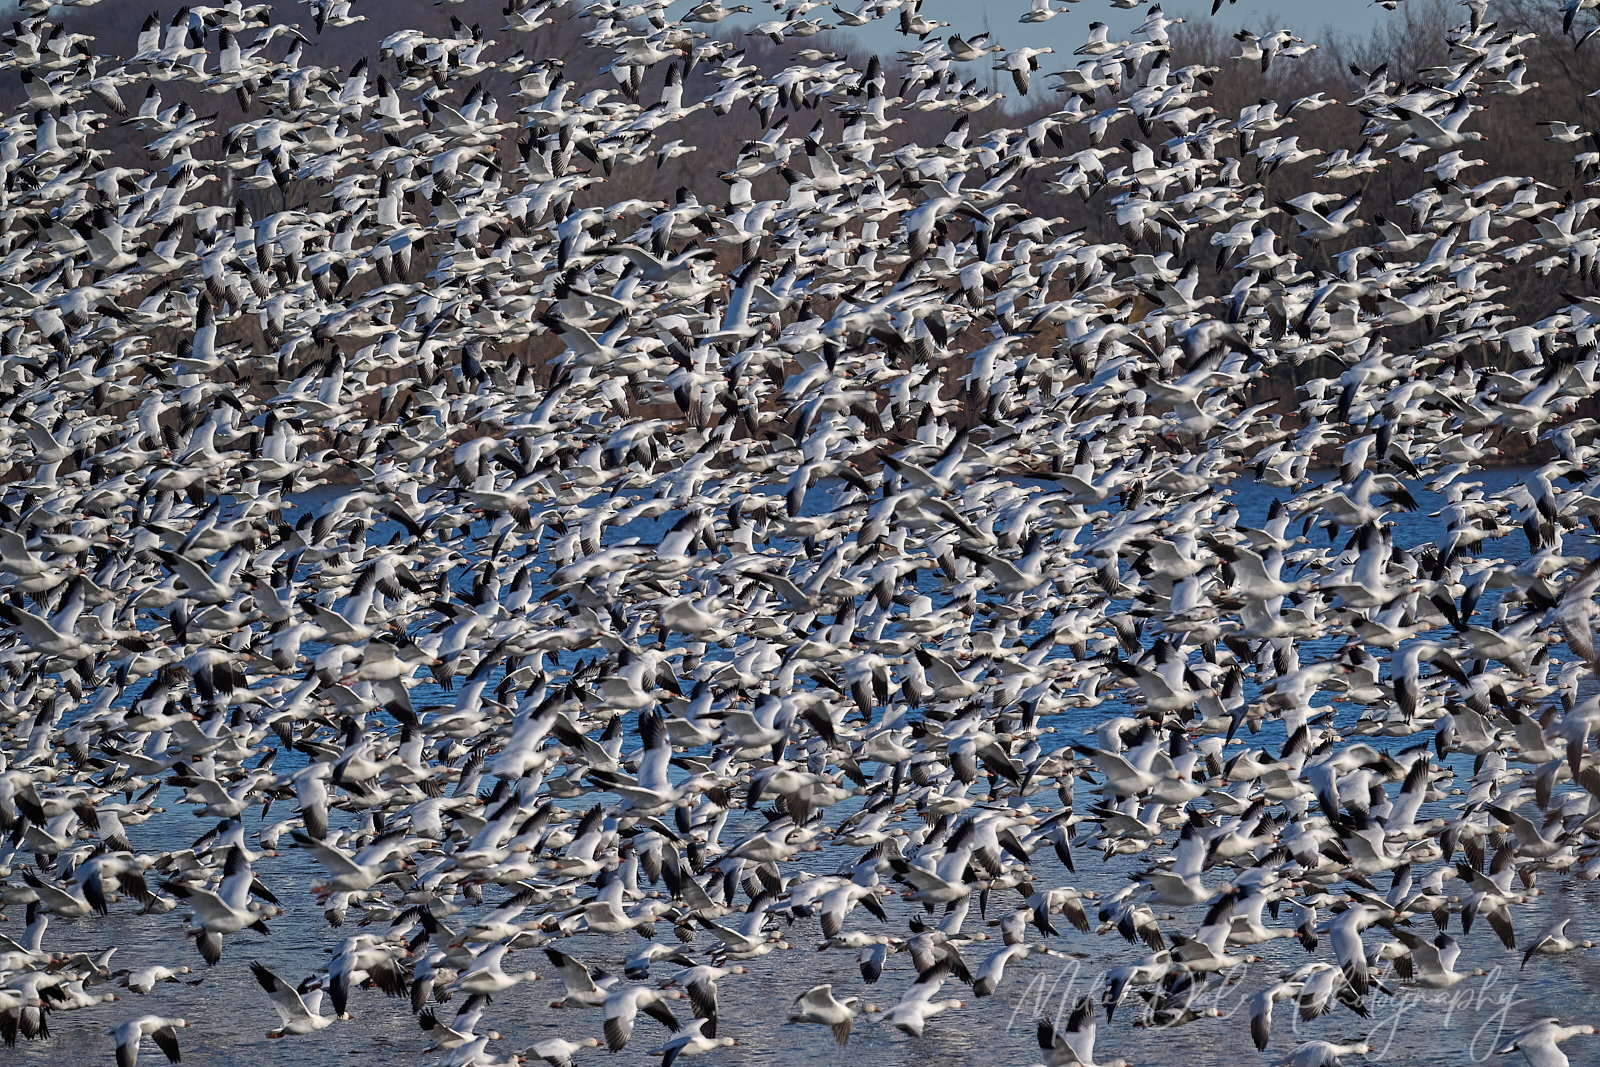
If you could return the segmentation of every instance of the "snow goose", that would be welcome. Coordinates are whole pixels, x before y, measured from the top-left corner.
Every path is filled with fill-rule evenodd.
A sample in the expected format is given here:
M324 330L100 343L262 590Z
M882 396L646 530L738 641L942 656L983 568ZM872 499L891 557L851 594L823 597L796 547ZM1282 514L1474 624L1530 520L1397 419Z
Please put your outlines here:
M1519 968L1524 969L1533 954L1550 955L1562 954L1580 948L1593 948L1597 945L1591 940L1574 940L1566 936L1565 931L1571 920L1570 917L1556 920L1548 925L1534 938L1530 941Z
M158 964L129 971L122 975L120 985L139 995L149 995L157 983L162 982L176 983L183 980L180 976L192 973L190 968L183 966L174 968Z
M1303 989L1303 982L1278 981L1252 995L1248 1002L1251 1016L1250 1027L1253 1041L1258 1050L1265 1051L1270 1041L1274 1004L1297 1000Z
M124 1023L105 1031L115 1037L118 1067L136 1067L143 1038L149 1036L171 1063L181 1062L181 1055L178 1043L177 1030L192 1025L183 1019L170 1019L153 1015L148 1015Z
M632 1034L636 1017L641 1010L676 1034L683 1027L666 1002L684 995L675 991L666 992L641 986L625 986L611 991L604 1003L604 1030L607 1047L614 1053L622 1050L627 1044Z
M713 1021L708 1019L695 1019L686 1025L681 1033L659 1048L652 1050L649 1055L662 1055L661 1067L669 1067L679 1057L699 1055L719 1048L740 1045L739 1041L731 1036L716 1037L705 1032L705 1028Z
M567 995L561 1000L551 1002L552 1008L577 1007L597 1007L603 1004L618 979L603 972L596 974L583 962L569 955L547 946L545 951L552 965L560 969Z
M1278 1062L1277 1067L1341 1067L1345 1057L1362 1056L1371 1051L1370 1046L1364 1042L1342 1045L1323 1040L1312 1040L1297 1045L1286 1057Z
M1052 1020L1040 1017L1037 1022L1036 1031L1039 1048L1050 1052L1046 1067L1133 1067L1127 1061L1119 1058L1099 1063L1093 1058L1097 1032L1095 1017L1095 1005L1091 997L1085 996L1078 1000L1064 1028L1058 1028Z
M604 1042L597 1038L588 1038L577 1041L573 1041L558 1037L544 1040L524 1049L521 1055L527 1059L539 1059L553 1067L574 1067L574 1054L583 1048L603 1047Z
M1507 1044L1496 1050L1498 1055L1505 1055L1515 1051L1521 1051L1531 1067L1568 1067L1569 1057L1559 1048L1559 1044L1575 1036L1596 1034L1597 1028L1587 1023L1563 1027L1558 1018L1551 1017L1536 1021L1513 1034Z
M1430 943L1408 931L1398 930L1395 936L1410 950L1412 979L1418 985L1428 988L1449 988L1468 977L1488 975L1487 971L1478 969L1468 972L1457 972L1453 968L1460 951L1460 944L1442 932Z
M468 993L494 995L525 981L541 981L541 976L533 971L509 973L503 971L502 966L505 956L513 950L507 944L496 944L485 949L473 959L469 967L462 971L454 984L453 988Z
M830 1026L837 1043L841 1048L849 1044L852 1023L861 1002L859 997L851 997L841 1001L834 996L833 987L829 984L814 987L796 998L791 1008L790 1023L819 1023Z
M169 878L162 887L193 906L191 936L195 936L197 949L209 965L215 966L221 956L223 936L248 929L265 934L271 933L264 920L281 914L282 909L274 905L258 905L250 898L263 892L241 848L229 849L223 872L223 878L216 892Z
M737 965L726 967L696 965L676 973L672 980L683 988L689 998L694 1016L704 1024L700 1032L707 1038L716 1038L718 997L716 981L731 975L750 973L749 968Z
M280 1027L265 1034L269 1038L279 1038L289 1035L302 1035L322 1030L333 1024L335 1017L320 1015L323 990L320 981L314 976L309 977L297 988L290 985L260 963L252 961L251 970L257 981L270 996L281 1021Z
M884 1021L912 1037L921 1037L929 1018L950 1009L966 1007L965 1003L956 999L933 1000L951 971L948 964L944 964L919 976L897 1003L883 1014Z

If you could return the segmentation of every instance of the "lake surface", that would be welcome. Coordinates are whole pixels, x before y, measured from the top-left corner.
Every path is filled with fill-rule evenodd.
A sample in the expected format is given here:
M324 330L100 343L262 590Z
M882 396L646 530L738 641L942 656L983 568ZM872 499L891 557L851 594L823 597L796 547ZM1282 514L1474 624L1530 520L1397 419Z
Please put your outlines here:
M185 1062L254 1065L434 1062L407 1003L364 989L352 994L353 1019L310 1037L263 1040L278 1018L247 970L258 959L292 982L327 967L327 951L358 929L330 930L308 889L323 869L285 839L282 854L261 858L255 871L288 907L267 938L250 932L226 938L221 965L207 969L181 933L183 910L166 916L137 916L129 902L114 905L109 919L52 920L44 946L55 952L119 947L112 969L160 963L193 966L200 984L161 984L153 994L51 1017L52 1040L20 1045L7 1057L27 1064L112 1063L114 1046L104 1029L145 1012L184 1017L194 1025L181 1035ZM1296 1024L1291 1004L1278 1006L1270 1054L1252 1048L1244 998L1310 958L1293 939L1253 948L1264 960L1237 971L1238 981L1206 1002L1231 1016L1162 1029L1136 1027L1137 1005L1126 1003L1111 1027L1101 1018L1098 1059L1201 1067L1278 1062L1294 1044L1293 1033L1342 1042L1369 1040L1376 1063L1443 1065L1485 1062L1496 1038L1535 1018L1557 1014L1567 1021L1600 1021L1600 954L1590 951L1534 960L1520 973L1521 951L1506 950L1484 925L1463 938L1454 919L1450 931L1464 943L1460 965L1494 972L1441 993L1409 989L1371 997L1371 1021L1342 1011L1312 1023ZM916 977L905 955L891 955L881 982L864 987L853 951L817 952L817 921L807 918L789 931L790 948L748 963L753 973L721 982L721 1033L742 1042L699 1058L703 1064L1031 1064L1045 1059L1034 1040L1034 1015L1053 1014L1079 992L1099 992L1101 973L1146 954L1115 935L1082 935L1060 920L1054 955L1013 962L997 994L982 1001L954 981L941 994L968 1002L933 1019L922 1039L910 1039L872 1017L860 1019L848 1049L836 1048L826 1028L784 1024L792 999L819 982L888 1008ZM555 1010L547 1002L562 995L561 983L539 949L514 953L506 969L536 969L548 977L497 996L484 1021L505 1036L490 1049L503 1057L550 1036L601 1036L600 1011ZM1551 917L1573 917L1569 936L1600 938L1600 885L1550 879L1537 903L1514 910L1519 939L1531 937ZM1068 873L1046 848L1029 865L1040 886L1067 885L1113 893L1166 848L1105 863L1090 849L1078 849L1076 874ZM186 847L215 824L176 804L177 791L164 787L159 800L171 810L129 830L135 848L145 853ZM586 934L562 945L593 966L614 971L641 943L637 936ZM1436 494L1415 490L1419 510L1396 517L1396 541L1409 547L1444 533L1430 513L1444 504ZM1123 708L1116 693L1098 708L1049 717L1045 748L1055 747ZM578 1062L644 1063L668 1034L642 1016L629 1047L618 1056L585 1049ZM1277 492L1242 479L1231 487L1244 524L1259 525ZM846 928L904 935L910 904L888 899L887 928L858 908ZM829 873L863 850L832 844L784 866ZM652 543L677 519L670 515L607 530L608 543L627 536ZM962 950L974 968L1001 942L974 907L964 930L996 938ZM1480 547L1479 554L1520 562L1528 549L1522 533ZM1527 473L1508 469L1473 474L1489 494L1515 484ZM1578 1038L1567 1046L1574 1063L1600 1063L1600 1038ZM1333 656L1344 641L1337 636L1301 645L1302 663ZM762 819L735 810L721 840L730 845ZM427 685L412 691L415 706L450 705L456 696ZM1274 753L1283 740L1281 726L1271 724L1246 742ZM1202 912L1191 907L1162 925L1169 931L1192 930ZM990 900L989 919L1009 912L1019 899L1008 890ZM824 821L835 826L857 807L853 800L830 809ZM1595 555L1587 537L1568 535L1569 554ZM13 906L0 932L21 936L21 909ZM703 957L716 942L704 933L687 951ZM1428 733L1375 745L1404 747L1432 737ZM1084 811L1098 798L1080 785L1076 805ZM291 770L302 757L285 751L275 769ZM1352 724L1358 709L1338 706L1338 724ZM293 801L275 804L268 821L288 816ZM823 487L814 490L807 511L822 508ZM390 532L380 524L368 537L379 544ZM1446 763L1469 776L1470 759ZM314 509L322 499L314 494L297 502ZM159 1053L146 1043L146 1062L159 1062ZM1448 811L1442 803L1423 810L1430 817ZM674 1011L687 1020L687 1002L675 1002ZM489 905L507 895L491 886ZM664 978L675 968L658 965L653 973ZM1034 802L1056 804L1048 789ZM1325 941L1318 958L1332 959ZM254 810L246 827L261 825Z

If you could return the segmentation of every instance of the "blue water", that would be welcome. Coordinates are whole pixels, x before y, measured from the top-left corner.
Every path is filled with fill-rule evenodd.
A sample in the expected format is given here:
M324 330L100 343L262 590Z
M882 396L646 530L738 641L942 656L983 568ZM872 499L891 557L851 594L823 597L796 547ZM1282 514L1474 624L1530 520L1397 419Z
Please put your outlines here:
M185 1017L194 1025L181 1035L187 1063L328 1064L379 1058L394 1064L422 1063L429 1037L417 1027L404 1002L361 990L352 997L353 1019L315 1036L268 1042L260 1036L278 1020L246 968L259 958L292 982L326 967L328 950L360 929L357 908L342 931L328 928L308 888L324 871L285 839L283 852L259 860L256 873L289 907L266 938L250 932L227 937L221 965L207 970L181 932L185 908L164 916L137 915L128 901L114 906L110 917L52 921L45 946L58 952L119 946L113 968L161 962L193 966L198 985L164 984L150 996L54 1016L52 1041L20 1046L13 1055L20 1063L111 1062L112 1043L102 1029L145 1012ZM789 1000L821 981L886 1008L914 977L906 957L892 954L881 983L863 988L852 951L816 952L816 921L803 919L787 933L793 948L749 963L753 973L721 983L722 1033L739 1038L742 1045L708 1054L705 1064L1032 1063L1044 1059L1033 1039L1033 1015L1054 1012L1096 984L1102 970L1138 959L1145 953L1115 935L1083 936L1061 921L1054 954L1013 962L997 995L983 1002L952 982L942 994L969 1002L932 1020L925 1037L914 1041L870 1017L859 1020L850 1048L838 1050L824 1028L783 1025ZM1137 1008L1126 1004L1114 1026L1101 1025L1097 1056L1148 1064L1232 1065L1276 1062L1302 1037L1371 1041L1383 1063L1458 1064L1481 1062L1491 1039L1543 1014L1584 1017L1600 988L1593 952L1536 960L1519 973L1520 954L1504 949L1485 927L1463 939L1462 966L1496 970L1437 996L1419 990L1372 998L1373 1020L1365 1022L1346 1012L1296 1027L1292 1005L1279 1006L1270 1056L1250 1047L1243 998L1309 958L1294 941L1274 941L1250 950L1263 957L1205 1003L1232 1016L1161 1030L1136 1028ZM496 998L484 1021L506 1037L490 1050L503 1057L554 1034L575 1038L600 1035L599 1012L550 1009L547 1002L562 995L557 975L556 980L521 985ZM1092 849L1078 848L1074 875L1042 847L1029 866L1038 883L1112 893L1165 848L1104 863ZM1520 936L1529 936L1551 916L1573 916L1572 937L1600 935L1595 885L1543 876L1549 895L1515 913ZM171 809L128 831L137 850L183 849L214 823L185 815L174 789L164 788L158 801ZM1077 739L1086 728L1127 707L1120 690L1095 709L1067 710L1041 720L1047 750ZM587 934L561 946L594 966L614 970L640 943L636 937ZM1397 543L1410 547L1443 533L1434 517L1444 498L1418 488L1418 510L1394 516ZM1243 525L1260 525L1277 492L1242 479L1229 488ZM579 1062L643 1063L667 1033L642 1018L630 1046L617 1058L590 1050ZM607 545L631 537L654 544L681 516L671 513L605 530ZM860 850L831 845L784 866L822 874L854 860ZM964 931L995 937L962 950L973 967L1000 943L975 906ZM1521 533L1479 547L1478 554L1521 563L1528 547ZM412 690L414 707L448 709L458 696L427 682ZM1334 634L1299 646L1302 664L1334 656L1345 639ZM1490 495L1518 483L1526 472L1499 470L1473 475ZM729 846L762 819L735 809L721 840ZM1281 726L1271 723L1244 742L1273 754L1283 742ZM903 934L913 906L891 898L887 933ZM552 972L540 951L515 953L506 967ZM822 512L838 486L813 487L804 513ZM1600 1062L1600 1043L1569 1045L1575 1063ZM1199 913L1190 908L1162 925L1171 932L1196 926ZM1007 890L990 900L989 919L1009 911L1018 899ZM939 575L923 571L917 585L939 603ZM595 652L552 653L548 659L566 669ZM850 800L828 811L824 821L835 826L858 807ZM858 909L846 926L878 933L878 922ZM1331 704L1338 728L1352 725L1359 709ZM396 531L382 522L367 534L370 544L384 544ZM316 510L333 492L298 497L295 507ZM1379 747L1408 747L1432 735L1371 741ZM1569 534L1567 552L1589 555L1588 539ZM1098 799L1080 783L1075 806L1083 812ZM292 770L305 756L281 752L276 770ZM702 957L714 942L704 934L688 950ZM469 566L453 572L457 589L471 585ZM293 801L281 801L266 820L288 817ZM1470 759L1452 757L1446 766L1470 775ZM1424 817L1450 814L1447 801L1424 809ZM20 936L20 909L13 907L7 928ZM461 548L484 544L481 525ZM1047 789L1034 803L1054 806L1054 793ZM1051 625L1048 614L1029 630L1036 635ZM253 831L263 820L252 811L246 823ZM470 909L450 921L460 928L472 913ZM335 825L350 825L350 817L335 812ZM369 932L386 930L382 914ZM491 886L490 905L505 895Z

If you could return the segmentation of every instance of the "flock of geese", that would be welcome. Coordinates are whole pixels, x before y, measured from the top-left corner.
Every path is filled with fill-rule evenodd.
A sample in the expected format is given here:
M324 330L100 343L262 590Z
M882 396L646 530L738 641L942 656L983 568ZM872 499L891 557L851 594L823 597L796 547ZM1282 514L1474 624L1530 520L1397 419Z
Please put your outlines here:
M70 8L24 2L0 61L28 98L0 122L0 1037L49 1043L78 1009L105 1022L120 1067L195 1037L280 1021L266 1036L329 1041L356 1011L407 1017L447 1067L558 1066L603 1049L736 1062L736 1035L780 1021L719 1008L735 989L787 1006L793 1027L762 1029L762 1041L925 1041L929 1056L990 1057L1015 1004L1049 1067L1097 1062L1112 1025L1204 1028L1295 1067L1351 1061L1376 1050L1351 1036L1407 989L1482 982L1486 968L1581 984L1593 922L1553 914L1600 874L1599 424L1574 410L1600 390L1599 198L1561 193L1558 174L1480 180L1474 115L1527 82L1525 49L1567 46L1496 26L1487 0L1467 0L1448 61L1408 82L1361 70L1348 97L1263 101L1223 114L1206 102L1230 69L1187 63L1158 5L1126 41L1097 22L1063 71L1045 49L942 36L915 0L868 0L823 24L814 0L713 28L748 5L511 0L503 40L442 13L439 28L400 30L347 71L316 65L316 36L366 17L348 0L314 0L304 27L241 1L150 15L130 56L102 55ZM1284 167L1329 183L1424 159L1428 177L1401 205L1268 191ZM716 168L728 199L606 202L607 182L672 164ZM1568 278L1566 306L1536 323L1509 314L1494 281L1524 259ZM1538 1067L1567 1063L1559 1043L1596 1030L1528 1010L1494 1042ZM881 21L906 36L896 68L812 48L803 39ZM1046 975L1085 954L1104 971L1096 987L1037 1009L1018 975ZM1362 144L1299 143L1298 117L1325 106L1360 109ZM327 957L313 974L271 966L274 924L321 932ZM1240 32L1235 62L1264 71L1314 47L1287 31ZM756 111L762 134L717 159L687 120ZM599 72L539 53L545 26L580 23ZM1503 491L1474 476L1514 441L1546 458ZM949 132L930 145L895 136L906 112L947 112ZM1062 106L1023 127L994 83ZM200 982L215 1018L178 1018L162 1007ZM1293 367L1313 373L1286 404L1261 392ZM1427 533L1403 514L1428 492L1443 503ZM1020 206L1023 187L1057 193L1058 218ZM790 64L763 70L742 50L770 39ZM814 949L848 977L809 988ZM95 146L130 129L143 159ZM1081 9L1018 5L1023 25ZM1113 215L1120 240L1094 241L1089 222ZM1594 16L1587 0L1567 4L1569 33Z

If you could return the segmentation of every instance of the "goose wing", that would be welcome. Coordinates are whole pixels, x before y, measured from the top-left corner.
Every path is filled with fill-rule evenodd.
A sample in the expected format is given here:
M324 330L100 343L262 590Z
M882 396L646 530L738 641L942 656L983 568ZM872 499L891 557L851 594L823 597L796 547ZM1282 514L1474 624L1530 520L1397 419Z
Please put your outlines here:
M297 1022L311 1018L311 1014L298 991L258 961L252 961L250 969L259 984L270 996L284 1026L288 1027Z

